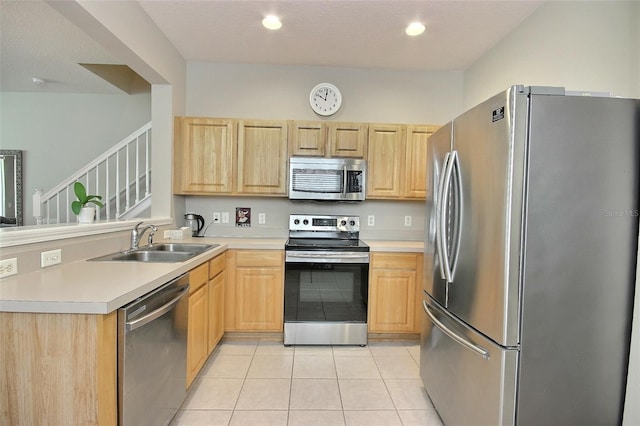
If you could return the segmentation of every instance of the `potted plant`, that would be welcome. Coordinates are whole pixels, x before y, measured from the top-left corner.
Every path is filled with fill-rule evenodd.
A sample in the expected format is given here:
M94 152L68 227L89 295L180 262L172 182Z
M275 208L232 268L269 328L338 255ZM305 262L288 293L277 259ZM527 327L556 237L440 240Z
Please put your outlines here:
M96 195L87 195L85 186L81 182L77 181L74 184L74 192L78 200L72 202L71 207L72 211L78 216L78 222L83 223L92 223L95 219L95 206L102 207L105 205L101 202L102 196Z

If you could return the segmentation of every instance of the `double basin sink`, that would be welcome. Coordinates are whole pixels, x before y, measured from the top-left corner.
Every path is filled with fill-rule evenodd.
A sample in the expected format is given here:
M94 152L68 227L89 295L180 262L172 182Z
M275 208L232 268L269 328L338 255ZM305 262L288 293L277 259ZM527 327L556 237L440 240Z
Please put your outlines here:
M144 246L134 250L122 251L91 259L91 261L116 261L137 262L160 263L169 263L182 262L190 259L206 251L216 248L219 244L174 243L173 243L163 243L159 244L154 244L150 246Z

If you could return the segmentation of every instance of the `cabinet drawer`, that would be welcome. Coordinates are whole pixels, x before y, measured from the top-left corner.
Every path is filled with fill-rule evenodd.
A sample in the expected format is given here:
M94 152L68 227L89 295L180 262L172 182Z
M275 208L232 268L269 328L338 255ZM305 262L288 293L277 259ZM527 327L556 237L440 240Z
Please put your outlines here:
M394 269L401 269L416 270L418 263L418 258L419 254L415 253L371 253L371 268Z
M192 294L196 291L202 286L208 282L208 263L204 263L190 271L189 274L190 289L189 293Z
M236 254L236 267L252 267L256 266L261 267L270 266L279 267L283 265L283 252L280 250L264 250L260 251L238 251Z
M209 261L209 278L213 278L225 269L226 257L224 252L216 257Z

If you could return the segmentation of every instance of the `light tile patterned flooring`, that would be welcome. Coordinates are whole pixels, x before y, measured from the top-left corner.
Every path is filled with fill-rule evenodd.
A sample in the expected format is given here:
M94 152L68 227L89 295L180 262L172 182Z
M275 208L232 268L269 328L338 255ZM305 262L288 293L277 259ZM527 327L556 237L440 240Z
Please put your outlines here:
M256 426L359 426L395 425L414 426L443 426L430 401L419 377L419 343L371 342L367 347L351 346L299 346L285 347L282 342L264 341L223 341L215 350L192 385L185 401L170 426L220 425L239 426L245 425Z

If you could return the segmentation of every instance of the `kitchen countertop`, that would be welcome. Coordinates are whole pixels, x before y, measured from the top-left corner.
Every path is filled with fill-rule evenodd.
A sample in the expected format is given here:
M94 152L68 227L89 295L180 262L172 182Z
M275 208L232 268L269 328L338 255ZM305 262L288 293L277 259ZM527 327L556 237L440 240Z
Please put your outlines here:
M270 250L284 249L285 238L224 238L206 237L183 240L167 240L166 242L188 242L208 244L219 244L219 246L182 263L158 263L98 261L83 260L61 264L33 272L0 280L0 312L70 313L87 314L107 314L222 253L228 249L247 249ZM423 243L418 241L390 241L366 240L372 251L415 252L423 252Z

